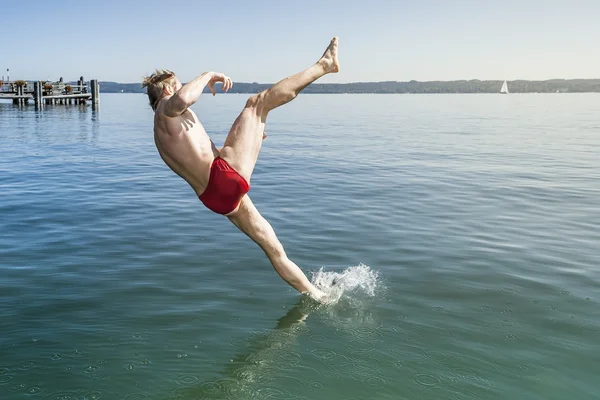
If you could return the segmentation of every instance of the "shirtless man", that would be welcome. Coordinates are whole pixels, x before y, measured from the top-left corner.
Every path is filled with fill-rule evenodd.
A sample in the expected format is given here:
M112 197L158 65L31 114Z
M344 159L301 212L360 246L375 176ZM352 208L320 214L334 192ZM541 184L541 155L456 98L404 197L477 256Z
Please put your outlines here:
M286 282L301 293L309 295L319 301L325 301L325 295L310 282L300 268L288 258L272 227L257 210L247 194L250 189L250 180L261 148L267 116L270 111L292 100L307 86L325 74L339 72L338 54L338 37L332 39L322 57L308 69L280 81L270 88L249 98L243 110L234 123L221 149L217 149L205 131L197 116L189 107L196 102L206 85L215 96L215 83L222 82L222 91L227 92L232 86L232 80L222 73L206 72L184 86L171 71L161 70L144 79L143 86L147 88L150 105L155 112L154 121L154 137L156 146L164 162L191 186L205 206L216 213L224 215L243 232L262 248L276 271Z

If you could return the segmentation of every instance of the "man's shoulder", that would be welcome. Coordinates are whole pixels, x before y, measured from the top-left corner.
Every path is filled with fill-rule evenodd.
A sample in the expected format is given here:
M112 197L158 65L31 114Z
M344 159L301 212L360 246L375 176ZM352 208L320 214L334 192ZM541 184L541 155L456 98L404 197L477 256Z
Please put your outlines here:
M175 117L170 117L170 116L166 114L166 106L165 101L160 100L155 111L155 118L162 119L166 119L177 118Z
M167 97L160 99L155 110L155 114L157 118L170 120L173 119L178 119L187 113L190 112L195 115L189 108L186 109L182 112L175 115L169 115L168 105L168 101L171 96Z

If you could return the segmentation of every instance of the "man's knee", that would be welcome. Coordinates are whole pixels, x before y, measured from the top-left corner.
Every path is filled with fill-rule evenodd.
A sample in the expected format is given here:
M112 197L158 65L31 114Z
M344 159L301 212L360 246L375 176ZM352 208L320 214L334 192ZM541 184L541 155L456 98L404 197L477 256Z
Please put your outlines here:
M262 106L265 100L266 96L266 91L264 91L257 94L255 94L248 99L246 105L247 108L254 108Z
M267 104L267 96L266 91L261 92L252 96L247 100L246 107L248 109L252 109L255 111L256 115L265 116L268 111Z

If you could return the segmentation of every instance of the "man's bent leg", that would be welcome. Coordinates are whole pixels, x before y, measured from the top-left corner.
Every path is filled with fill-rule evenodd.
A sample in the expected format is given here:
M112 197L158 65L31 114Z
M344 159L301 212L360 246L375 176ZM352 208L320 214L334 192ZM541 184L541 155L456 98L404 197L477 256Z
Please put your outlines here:
M242 198L238 211L228 216L230 221L262 248L276 271L289 285L293 287L301 293L307 293L317 300L322 300L325 294L317 289L308 279L299 267L292 261L287 256L271 225L258 211L247 195Z
M293 100L300 92L310 84L324 75L330 73L339 72L339 64L337 55L338 39L334 38L319 61L304 71L282 80L269 89L251 97L247 102L244 109L233 125L221 151L221 156L249 182L261 148L266 119L269 112L274 109Z

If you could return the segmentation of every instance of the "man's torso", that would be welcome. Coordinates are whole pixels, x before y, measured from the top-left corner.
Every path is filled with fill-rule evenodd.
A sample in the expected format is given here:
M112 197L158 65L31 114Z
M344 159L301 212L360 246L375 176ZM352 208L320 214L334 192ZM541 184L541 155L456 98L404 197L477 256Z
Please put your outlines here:
M154 121L154 133L155 143L161 157L164 161L174 172L187 181L198 195L202 193L208 184L211 165L215 157L220 154L206 133L202 125L194 112L188 109L180 116L172 118L165 115L163 111L166 101L162 101L156 111Z

